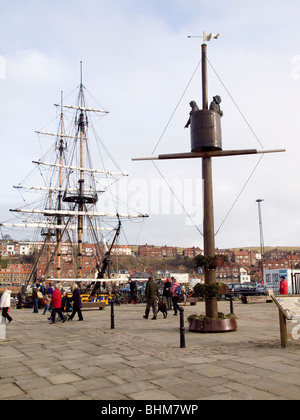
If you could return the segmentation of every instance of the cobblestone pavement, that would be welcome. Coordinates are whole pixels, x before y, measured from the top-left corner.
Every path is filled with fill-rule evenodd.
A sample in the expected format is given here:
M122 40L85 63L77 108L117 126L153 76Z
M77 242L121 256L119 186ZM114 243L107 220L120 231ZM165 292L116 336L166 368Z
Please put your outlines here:
M157 320L143 319L145 305L122 305L115 308L115 329L111 330L110 308L100 311L84 311L84 322L78 322L75 317L73 321L51 325L42 312L34 315L30 309L10 310L14 321L6 326L6 340L0 341L0 399L43 400L145 400L149 401L188 400L256 400L300 399L300 328L288 322L289 334L289 347L281 349L280 340L278 308L272 303L253 303L245 305L235 301L234 309L238 319L238 331L218 334L202 334L190 332L186 321L185 340L187 348L180 348L179 319L170 311L166 320L160 312ZM204 313L204 304L199 302L196 306L184 306L184 318L193 313ZM219 302L219 311L229 312L229 302Z

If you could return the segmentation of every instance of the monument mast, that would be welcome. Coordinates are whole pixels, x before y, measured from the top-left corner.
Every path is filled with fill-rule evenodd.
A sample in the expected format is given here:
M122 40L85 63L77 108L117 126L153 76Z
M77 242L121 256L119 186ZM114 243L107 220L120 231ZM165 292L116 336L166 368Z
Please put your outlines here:
M221 118L223 115L219 105L221 101L220 96L215 96L209 108L208 105L207 61L207 46L204 42L202 45L202 109L200 110L195 101L190 101L191 110L189 120L184 128L191 127L191 153L183 153L169 154L147 157L132 158L135 161L177 159L202 158L203 196L203 223L204 245L204 255L212 259L215 255L215 242L214 219L213 196L212 167L212 157L219 157L280 152L285 152L285 149L265 150L259 151L255 149L235 150L222 150ZM212 319L218 319L218 308L217 297L206 301L206 316ZM211 285L216 283L216 268L205 269L205 285ZM208 35L204 33L204 41L208 41L213 38L217 39L221 34L216 35L212 34Z

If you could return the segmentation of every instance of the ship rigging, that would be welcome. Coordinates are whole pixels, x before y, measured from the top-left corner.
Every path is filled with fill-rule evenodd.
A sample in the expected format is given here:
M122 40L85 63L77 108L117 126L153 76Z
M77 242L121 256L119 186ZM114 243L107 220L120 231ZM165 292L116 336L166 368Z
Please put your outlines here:
M84 279L93 281L93 292L97 291L98 279L105 278L111 262L111 256L112 250L118 239L122 228L122 220L144 219L147 215L137 213L133 211L121 211L119 202L113 202L113 211L104 210L104 194L109 191L112 186L128 175L117 168L117 172L99 168L99 163L94 164L95 150L99 149L99 138L94 130L93 117L102 117L108 114L107 110L90 107L86 104L85 89L82 80L82 62L81 64L79 94L78 93L76 105L65 105L63 95L61 93L61 103L54 106L59 110L57 133L49 131L37 131L37 135L54 139L51 160L43 158L33 162L45 184L40 186L27 186L19 185L13 187L21 191L26 190L33 194L43 196L41 200L35 200L35 204L9 210L17 217L22 217L22 222L9 221L0 224L1 227L38 229L43 240L31 274L26 285L35 282L40 261L44 258L43 278L67 279L76 277L79 281ZM85 243L93 244L92 259L92 265L88 273L83 266L84 253L83 247ZM72 247L73 256L63 257L62 247L67 243ZM92 148L90 140L90 130L94 135L97 145ZM112 201L116 198L111 191L106 202ZM70 273L71 260L74 265L74 271ZM68 271L64 267L64 262L68 267Z

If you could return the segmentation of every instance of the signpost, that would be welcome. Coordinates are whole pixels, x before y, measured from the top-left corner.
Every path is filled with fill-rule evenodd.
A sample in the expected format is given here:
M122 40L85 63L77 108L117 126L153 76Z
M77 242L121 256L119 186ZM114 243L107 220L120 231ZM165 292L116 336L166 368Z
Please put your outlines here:
M281 342L281 347L285 349L288 345L287 324L287 320L297 321L298 319L300 325L300 295L282 295L278 296L272 296L273 301L275 302L279 309L280 332Z

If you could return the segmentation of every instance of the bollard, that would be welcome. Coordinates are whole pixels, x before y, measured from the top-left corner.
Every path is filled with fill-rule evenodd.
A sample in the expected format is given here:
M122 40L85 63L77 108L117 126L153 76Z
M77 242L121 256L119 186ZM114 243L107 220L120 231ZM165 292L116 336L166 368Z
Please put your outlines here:
M233 303L233 298L231 294L230 297L230 312L233 316L234 312Z
M181 306L179 309L180 313L180 348L186 348L185 341L185 335L184 318L184 310Z
M115 329L114 318L114 303L112 299L110 303L111 307L111 329Z
M6 340L6 319L0 315L1 316L0 321L0 340Z

